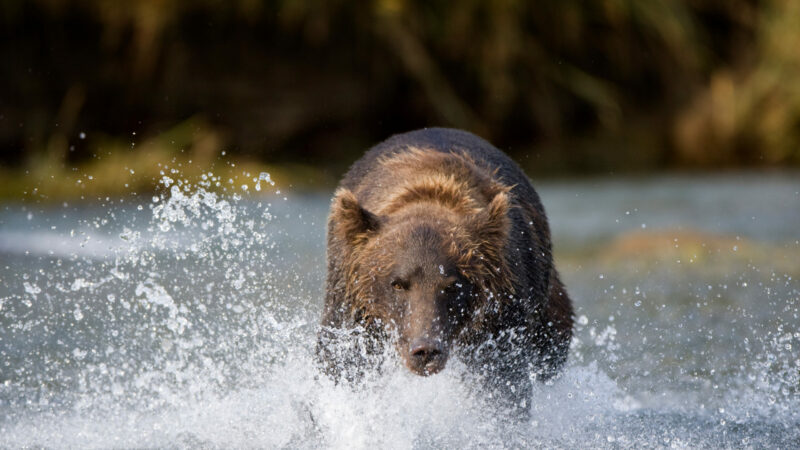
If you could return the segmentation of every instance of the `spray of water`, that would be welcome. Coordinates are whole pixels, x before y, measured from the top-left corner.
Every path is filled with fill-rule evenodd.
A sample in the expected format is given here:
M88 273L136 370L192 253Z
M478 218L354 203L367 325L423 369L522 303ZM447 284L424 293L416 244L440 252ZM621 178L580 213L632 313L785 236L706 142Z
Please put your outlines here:
M579 315L568 367L557 379L534 386L529 417L506 416L468 382L463 365L455 359L436 377L416 377L404 369L388 346L385 371L355 388L335 384L317 371L313 354L320 302L308 292L318 292L290 261L291 250L276 244L287 231L277 223L273 203L279 198L262 191L262 182L274 186L267 173L254 180L257 196L245 188L221 194L212 189L226 182L210 173L193 183L164 175L162 192L133 212L131 204L107 208L97 217L66 225L71 231L42 237L61 244L25 244L41 254L13 272L19 276L3 283L9 295L0 296L0 447L168 447L431 448L780 446L800 442L798 397L800 332L782 323L746 344L761 355L741 367L729 368L725 378L706 377L707 382L725 384L721 390L711 386L674 391L674 379L662 390L657 376L616 368L630 362L618 341L618 328L648 325ZM787 314L797 316L797 301L786 302ZM636 298L659 287L637 286ZM647 342L627 352L646 352Z

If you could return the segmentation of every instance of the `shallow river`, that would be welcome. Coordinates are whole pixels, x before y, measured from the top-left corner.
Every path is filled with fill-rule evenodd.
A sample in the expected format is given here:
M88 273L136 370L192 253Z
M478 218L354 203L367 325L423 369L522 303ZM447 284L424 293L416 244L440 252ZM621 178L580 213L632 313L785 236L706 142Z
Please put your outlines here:
M217 180L165 181L160 195L51 206L12 204L0 206L0 447L81 447L499 448L556 447L800 448L800 173L581 180L536 184L551 220L557 264L576 307L576 333L567 367L556 380L534 387L530 418L511 418L462 381L463 366L456 360L436 376L421 379L396 366L357 390L334 385L316 373L312 357L321 302L324 271L324 226L330 194L282 192L265 182L215 195L205 190Z

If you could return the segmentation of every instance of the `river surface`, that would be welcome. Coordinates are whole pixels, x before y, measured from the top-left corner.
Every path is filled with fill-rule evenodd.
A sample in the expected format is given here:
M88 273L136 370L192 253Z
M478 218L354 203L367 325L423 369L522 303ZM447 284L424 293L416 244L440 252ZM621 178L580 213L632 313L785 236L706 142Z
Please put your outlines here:
M196 180L163 179L160 195L42 206L34 203L0 205L0 447L309 448L800 448L800 173L733 173L716 175L600 179L535 183L550 218L557 264L576 308L576 334L566 369L554 380L533 388L530 417L511 416L491 404L461 376L465 367L453 360L442 373L426 378L413 376L397 364L358 390L334 385L315 371L313 353L324 278L324 229L330 193L287 192L262 180L214 194L215 177Z

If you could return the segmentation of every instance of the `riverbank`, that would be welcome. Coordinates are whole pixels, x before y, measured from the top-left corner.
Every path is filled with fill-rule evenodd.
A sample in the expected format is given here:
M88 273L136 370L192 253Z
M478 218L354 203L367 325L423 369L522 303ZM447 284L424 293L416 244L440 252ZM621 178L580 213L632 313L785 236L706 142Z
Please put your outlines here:
M0 201L18 201L51 203L69 200L91 200L132 195L146 195L156 191L163 176L178 173L185 179L199 180L202 174L212 173L221 180L220 185L209 185L209 190L220 191L250 183L263 172L269 173L272 180L285 187L296 187L304 189L326 188L334 185L337 173L302 163L267 164L240 155L231 157L225 149L223 137L200 119L194 118L183 122L159 134L141 139L134 133L125 138L79 133L79 140L86 141L85 146L93 149L91 158L72 163L69 154L75 148L55 135L50 140L47 151L35 152L22 167L0 167Z

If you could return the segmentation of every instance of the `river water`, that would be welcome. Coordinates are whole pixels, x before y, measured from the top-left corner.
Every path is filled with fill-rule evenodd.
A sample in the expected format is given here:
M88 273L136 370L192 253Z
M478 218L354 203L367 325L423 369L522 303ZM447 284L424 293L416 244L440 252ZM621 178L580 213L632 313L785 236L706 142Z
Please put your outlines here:
M0 447L359 448L588 448L800 448L800 175L796 173L734 173L721 175L579 180L536 184L551 220L557 264L576 307L576 333L567 367L557 379L534 388L530 418L511 417L492 405L460 376L465 368L456 360L437 376L418 378L396 364L357 390L332 384L316 372L312 357L321 305L324 270L324 226L331 193L281 192L267 181L231 184L212 176L197 180L163 179L161 194L64 205L8 204L0 206ZM216 182L229 187L225 192L211 193Z

